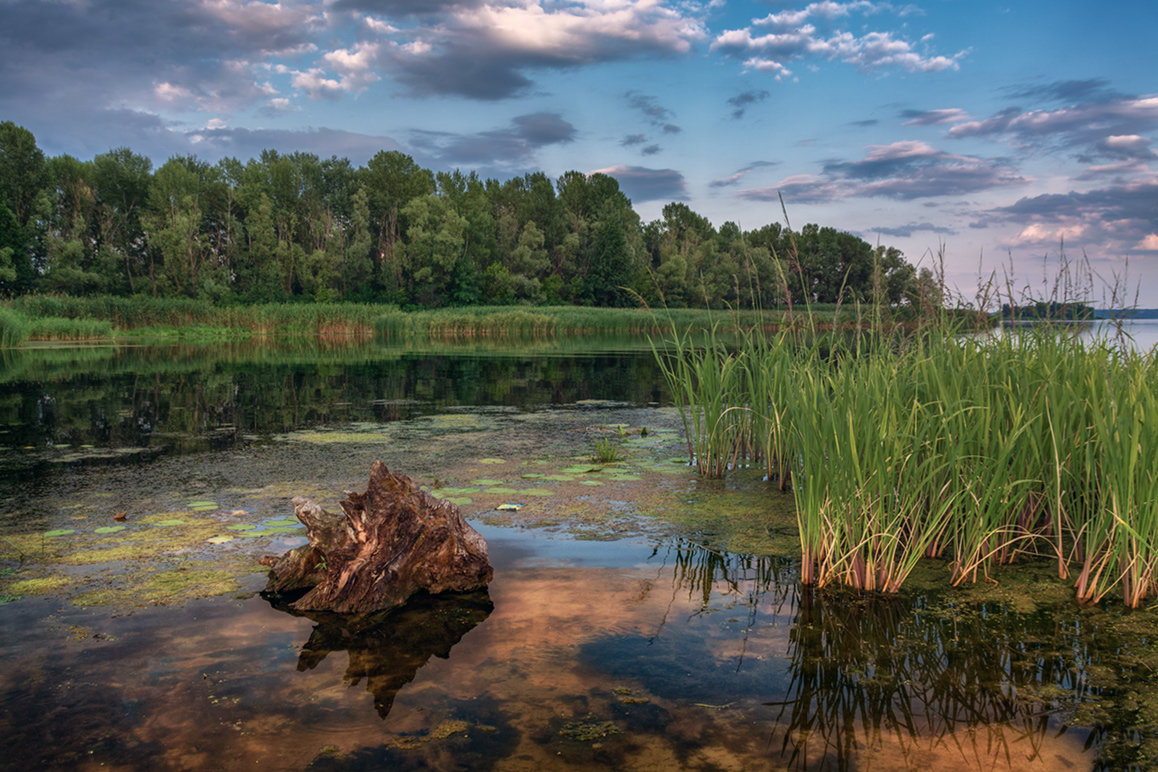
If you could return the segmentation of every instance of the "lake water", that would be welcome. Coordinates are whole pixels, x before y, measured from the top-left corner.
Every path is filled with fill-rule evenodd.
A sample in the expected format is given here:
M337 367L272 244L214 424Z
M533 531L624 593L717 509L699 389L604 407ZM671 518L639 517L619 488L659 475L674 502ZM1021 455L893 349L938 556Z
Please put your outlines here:
M1039 566L1001 575L1009 587L948 591L936 565L900 598L800 590L790 500L742 469L725 482L700 480L685 466L682 431L646 346L619 341L584 350L398 350L379 346L287 347L55 348L3 353L0 394L0 729L7 753L0 767L97 769L834 769L1074 769L1146 767L1155 756L1154 613L1078 608ZM266 578L256 559L302 543L288 499L304 493L333 510L343 490L362 490L371 462L378 458L457 504L489 542L496 577L484 593L422 599L356 628L338 617L293 615L259 594ZM596 465L591 450L600 438L617 444L620 462Z

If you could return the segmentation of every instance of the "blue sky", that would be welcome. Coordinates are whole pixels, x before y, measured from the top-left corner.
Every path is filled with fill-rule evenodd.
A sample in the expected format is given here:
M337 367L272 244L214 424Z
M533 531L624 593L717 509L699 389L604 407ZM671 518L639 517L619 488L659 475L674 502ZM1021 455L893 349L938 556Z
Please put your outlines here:
M87 158L123 145L160 163L175 154L249 159L265 148L343 156L360 165L380 149L402 149L427 168L472 170L502 179L529 171L602 171L616 177L645 220L658 218L665 203L678 199L719 225L730 219L748 230L781 218L781 194L794 228L815 221L901 248L912 262L928 266L941 251L949 280L968 296L991 270L1039 290L1063 243L1070 259L1086 258L1098 278L1090 297L1103 305L1115 278L1125 282L1127 300L1158 307L1158 4L1143 0L1112 3L962 0L804 2L708 0L182 0L0 0L0 117L31 129L45 152Z

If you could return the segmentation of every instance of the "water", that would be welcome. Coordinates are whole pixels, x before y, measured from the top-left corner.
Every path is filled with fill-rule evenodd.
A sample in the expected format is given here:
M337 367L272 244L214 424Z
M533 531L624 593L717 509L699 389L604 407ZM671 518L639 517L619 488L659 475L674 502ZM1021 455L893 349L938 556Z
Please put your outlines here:
M1154 613L1076 608L1066 589L1032 566L1002 574L1003 587L950 591L938 571L900 598L803 592L798 584L790 499L769 491L756 472L703 482L679 462L683 439L646 351L476 354L400 352L369 347L328 351L62 350L22 356L0 376L5 478L0 497L0 727L6 768L295 769L1117 769L1150 766L1158 718L1152 687ZM256 559L302 543L301 531L286 523L289 496L304 492L332 509L342 489L359 489L376 457L456 501L489 542L496 577L485 592L420 600L370 623L295 615L259 593L266 578ZM589 460L596 437L620 442L627 461L603 469Z

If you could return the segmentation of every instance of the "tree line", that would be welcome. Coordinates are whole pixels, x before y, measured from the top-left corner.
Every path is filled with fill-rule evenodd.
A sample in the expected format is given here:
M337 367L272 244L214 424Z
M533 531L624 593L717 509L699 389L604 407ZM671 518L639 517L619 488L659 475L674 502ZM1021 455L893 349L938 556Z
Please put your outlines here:
M172 157L157 169L147 157L119 147L85 162L68 155L46 157L30 131L9 121L0 123L0 295L47 293L198 298L213 302L352 301L392 303L404 308L507 304L634 305L640 301L672 307L776 307L784 303L886 300L891 304L914 302L932 276L915 270L897 248L871 245L853 234L811 224L797 232L775 223L747 232L731 221L717 228L682 202L666 205L659 220L643 223L612 176L569 171L553 181L541 171L501 181L459 171L434 173L399 151L381 151L359 168L342 158L267 150L246 162L228 157L212 165L191 155Z

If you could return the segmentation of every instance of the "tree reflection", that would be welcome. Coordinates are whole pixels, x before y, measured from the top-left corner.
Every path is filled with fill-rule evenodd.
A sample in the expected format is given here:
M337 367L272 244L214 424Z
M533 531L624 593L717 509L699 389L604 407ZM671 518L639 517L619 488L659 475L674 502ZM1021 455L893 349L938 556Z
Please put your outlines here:
M466 634L489 616L494 607L486 589L470 593L448 593L414 598L403 607L367 616L353 617L321 612L299 612L288 607L285 596L265 596L274 607L291 614L308 617L316 623L311 635L299 654L298 671L314 670L331 652L347 651L348 663L342 682L356 687L364 678L367 691L373 695L375 707L380 717L386 718L399 691L410 682L432 656L448 658L451 650Z
M794 569L787 560L736 555L686 542L677 542L663 555L665 567L670 565L674 596L685 594L698 607L693 616L744 606L749 611L742 627L731 634L743 636L742 646L732 648L734 674L724 673L723 663L701 664L702 677L732 690L731 699L760 699L772 709L767 752L793 770L850 770L864 767L874 753L898 747L909 766L916 766L930 748L956 756L968 768L1006 768L1041 760L1042 745L1050 733L1078 732L1088 747L1106 740L1100 729L1067 729L1058 716L1095 696L1086 674L1101 658L1075 614L1019 613L1000 603L957 604L948 595L901 598L845 591L812 591L798 586ZM775 663L745 659L750 637L760 635L770 618L791 615L786 648ZM665 619L650 641L666 636L668 647L650 646L651 651L698 650L701 656L713 650L680 638L690 635ZM669 696L695 700L706 692ZM672 664L686 671L690 663L682 660ZM777 641L765 640L763 651Z

